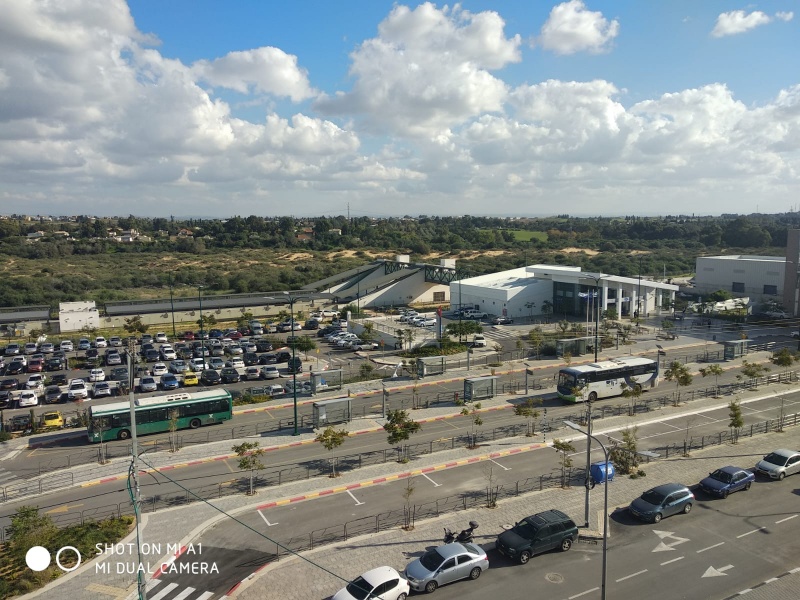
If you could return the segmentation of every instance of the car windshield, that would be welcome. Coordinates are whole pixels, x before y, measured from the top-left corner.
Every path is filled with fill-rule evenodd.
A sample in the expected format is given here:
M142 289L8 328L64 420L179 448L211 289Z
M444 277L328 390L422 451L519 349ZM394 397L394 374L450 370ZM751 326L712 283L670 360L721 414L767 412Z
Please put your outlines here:
M512 530L514 533L525 539L534 539L537 528L528 521L522 521L513 527Z
M369 595L372 590L372 586L362 577L359 577L347 585L346 590L355 600L365 600Z
M422 566L426 569L431 572L436 571L443 562L443 558L436 548L425 553L419 559Z
M720 469L718 469L710 474L710 478L725 483L730 483L732 479L732 475L731 474Z
M653 505L660 505L666 496L662 493L661 493L654 490L650 490L641 495L641 499L646 502Z
M787 457L777 453L773 452L764 457L763 461L779 466L785 466L787 461Z

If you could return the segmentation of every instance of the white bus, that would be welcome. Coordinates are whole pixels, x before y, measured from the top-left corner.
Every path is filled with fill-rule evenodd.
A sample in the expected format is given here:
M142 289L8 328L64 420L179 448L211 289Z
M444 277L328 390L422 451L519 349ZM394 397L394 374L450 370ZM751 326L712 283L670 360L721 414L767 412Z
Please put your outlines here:
M587 400L593 402L598 399L621 395L626 387L631 389L639 388L643 390L655 388L659 381L659 369L657 361L640 357L622 357L601 362L560 369L558 374L557 393L562 400L575 403Z

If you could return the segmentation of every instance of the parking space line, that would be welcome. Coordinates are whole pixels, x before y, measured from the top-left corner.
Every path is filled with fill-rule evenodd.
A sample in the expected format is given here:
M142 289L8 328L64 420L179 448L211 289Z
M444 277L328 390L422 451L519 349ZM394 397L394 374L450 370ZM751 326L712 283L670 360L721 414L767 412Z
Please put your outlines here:
M793 515L777 521L774 523L778 524L788 521L797 517L799 516L796 514L794 515Z
M427 479L436 487L438 487L442 485L438 483L437 483L433 480L427 475L423 472L419 474L421 475Z
M353 494L350 490L345 490L355 502L356 504L356 506L364 504L364 502L359 501Z
M707 551L725 544L725 542L720 542L718 543L713 545L696 551L696 553L701 553Z
M507 471L511 470L512 469L504 466L492 459L488 459L491 460L489 461L495 464L501 468Z
M660 566L664 566L681 560L685 557L683 556L660 563Z
M581 597L587 594L597 591L599 591L600 587L597 587L590 589L575 595L569 597L568 600L573 600L577 598Z
M762 527L750 531L746 533L737 536L737 539L742 538L757 532L763 531L767 531L767 527Z
M676 430L681 430L685 429L682 427L678 427L666 422L661 422L658 424L666 426L671 427Z
M615 581L618 583L634 577L645 573L648 572L648 568L640 571L618 579Z
M274 526L279 524L277 523L270 523L269 521L260 510L257 510L257 513L260 515L267 525L269 527Z

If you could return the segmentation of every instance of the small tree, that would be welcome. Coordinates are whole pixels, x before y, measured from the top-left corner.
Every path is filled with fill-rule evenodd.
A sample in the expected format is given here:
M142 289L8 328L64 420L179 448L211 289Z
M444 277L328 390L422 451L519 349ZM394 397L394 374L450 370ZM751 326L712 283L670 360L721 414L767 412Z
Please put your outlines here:
M729 425L732 431L732 440L734 444L738 443L738 438L742 428L744 427L744 420L740 404L738 400L732 400L729 405L729 416L730 420Z
M370 321L365 321L363 324L363 331L359 334L361 338L366 341L369 341L375 338L374 330L375 326L374 322Z
M662 329L666 334L671 335L675 327L675 325L673 321L669 319L664 319L661 324Z
M316 436L315 441L321 443L325 449L331 452L331 465L332 469L331 476L333 478L337 477L335 466L335 450L342 445L350 433L343 429L337 430L332 426L328 426L325 430Z
M633 332L633 328L631 324L626 324L618 329L619 336L623 344L628 344L631 336Z
M522 402L514 405L514 413L515 415L526 419L527 427L526 436L531 437L533 434L533 421L538 418L540 413L535 407L542 402L542 400L529 397Z
M256 471L266 468L259 458L264 455L265 449L259 447L259 442L245 442L238 445L233 445L232 450L239 456L238 466L241 470L250 472L249 477L249 490L248 495L255 495L254 482Z
M170 452L177 452L177 445L176 432L178 428L178 424L179 414L177 409L174 409L169 412L169 432Z
M622 441L615 440L613 445L609 453L609 457L622 474L628 474L633 473L638 466L637 441L638 427L622 429Z
M751 380L753 388L757 388L758 382L758 378L763 376L770 371L769 367L756 363L751 363L744 359L743 365L741 370L743 375Z
M141 315L137 315L132 317L124 319L124 323L123 328L126 332L132 335L146 333L148 326L143 323Z
M536 303L531 301L532 302L526 302L525 304L525 308L527 308L529 312L529 318L532 322L533 318L533 310L536 306Z
M410 476L406 478L405 485L403 489L402 495L404 502L404 524L403 528L407 531L413 530L414 526L414 520L411 505L411 499L415 491L414 478Z
M373 365L368 362L363 362L359 367L359 372L361 379L365 380L369 379L374 370Z
M630 401L628 409L629 416L633 416L635 413L635 407L643 392L642 386L637 384L630 386L626 383L622 382L622 396Z
M789 369L798 358L787 348L783 348L778 352L773 354L771 359L772 363L784 369L784 373Z
M572 356L571 352L568 351L563 353L562 358L564 362L564 364L568 366L570 365L572 360Z
M98 433L100 437L100 454L98 462L104 465L107 461L107 449L106 442L104 438L104 432L109 430L109 419L95 418L92 421L92 430ZM84 421L88 421L88 413L84 410L82 414ZM81 416L80 410L77 416Z
M703 378L710 376L715 376L715 397L719 397L719 389L718 380L719 376L723 374L723 370L719 364L713 364L699 370Z
M560 321L556 324L557 328L561 331L562 337L568 330L570 325L568 321L565 319Z
M678 389L681 387L690 385L692 383L693 377L686 366L678 361L673 361L665 372L664 375L666 380L671 381L675 381ZM676 407L680 402L680 391L678 390L675 403Z
M421 424L411 419L407 412L403 410L390 410L388 414L388 419L383 428L388 434L387 440L390 445L395 445L401 442L409 440L410 436L417 432L421 429ZM408 447L403 445L400 457L401 462L408 462Z
M477 433L477 428L483 424L483 420L479 412L481 408L481 403L479 402L473 404L471 409L466 408L466 407L461 410L461 415L470 417L472 423L471 428L470 441L468 445L469 448L475 448L478 446L476 437Z
M317 348L316 342L308 335L304 335L297 339L295 345L296 350L303 352L305 355L307 361L308 359L308 352L309 352Z
M568 453L574 452L577 450L571 442L555 439L553 443L553 448L560 453L561 479L561 483L562 487L567 487L567 479L566 475L567 469L571 468L573 464L572 460Z
M486 463L483 468L483 474L487 484L487 492L486 496L487 504L487 508L496 508L497 504L497 498L499 494L499 485L496 484L496 479L494 476L493 464Z
M551 315L553 312L553 304L550 300L545 300L544 302L543 300L541 307L541 311L543 315Z
M542 332L540 328L535 328L528 333L528 341L530 345L532 350L534 351L534 355L538 358L541 348L544 342L544 337Z

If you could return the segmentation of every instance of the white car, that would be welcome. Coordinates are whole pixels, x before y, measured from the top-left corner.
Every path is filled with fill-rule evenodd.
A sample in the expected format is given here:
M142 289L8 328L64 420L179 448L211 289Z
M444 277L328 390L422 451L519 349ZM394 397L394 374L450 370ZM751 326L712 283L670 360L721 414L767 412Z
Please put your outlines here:
M204 358L192 358L189 364L192 371L197 372L201 372L209 368L209 365Z
M166 364L160 362L154 364L151 370L151 374L154 376L159 376L159 377L168 373L168 369Z
M163 360L175 360L177 357L176 353L172 346L168 344L165 344L160 347L159 351L160 355Z
M100 382L105 381L106 375L103 369L100 368L90 369L88 378L90 382Z
M285 394L285 390L282 385L274 384L269 386L268 386L266 390L268 395L273 396L273 397Z
M122 347L122 341L120 337L116 336L111 336L108 341L108 345L111 347L115 347L117 348Z
M280 377L280 373L277 366L271 365L265 365L260 370L260 377L263 379L274 379Z
M69 385L67 394L69 400L75 401L73 400L87 399L89 396L89 391L84 380L80 379L73 379Z
M64 340L62 342L61 340L59 347L61 351L68 352L74 351L74 345L72 341L70 340Z
M226 366L235 368L237 369L245 367L244 362L241 356L233 356L227 361Z
M255 366L251 366L246 368L244 376L244 380L256 380L261 378L261 376L259 368Z
M416 324L417 326L422 327L426 327L435 326L437 321L436 322L436 318L432 317L426 317L424 318L419 320Z
M359 342L352 344L351 347L354 351L360 351L377 350L379 347L379 343L372 341L359 341Z
M339 315L339 311L330 308L326 308L321 310L319 314L324 318L331 318Z
M175 374L181 374L191 370L191 367L183 360L175 360L170 363L169 367L169 371Z
M334 595L332 600L360 600L366 598L380 598L386 600L405 600L410 592L410 584L393 567L383 566L371 570L358 577Z
M38 406L38 396L36 392L31 390L23 390L18 397L18 405L20 408Z
M107 382L98 382L93 385L92 398L108 397L112 396L112 390L110 384Z
M41 374L33 374L29 376L29 377L24 387L29 390L40 390L44 388L44 376Z
M158 332L155 336L155 341L158 343L167 343L168 339L166 333L162 332Z
M108 347L108 343L106 339L101 336L99 336L95 338L94 345L96 348L104 348Z
M233 344L229 346L227 350L229 354L234 355L241 355L244 353L244 349L238 344Z

